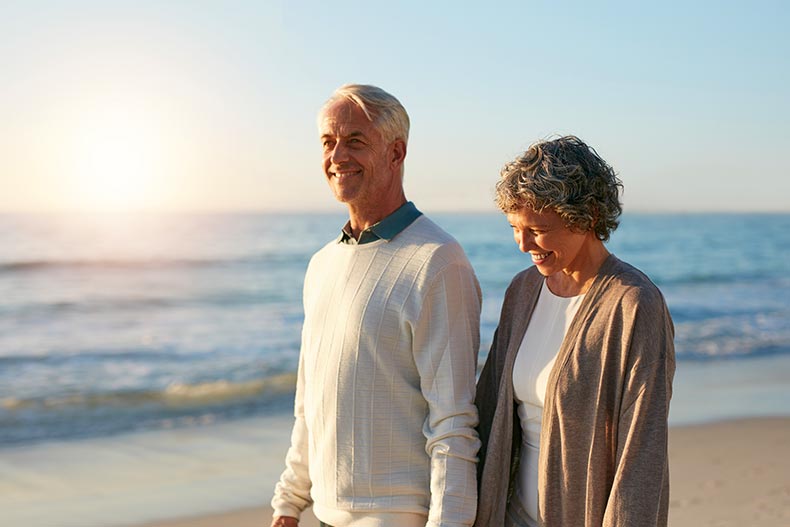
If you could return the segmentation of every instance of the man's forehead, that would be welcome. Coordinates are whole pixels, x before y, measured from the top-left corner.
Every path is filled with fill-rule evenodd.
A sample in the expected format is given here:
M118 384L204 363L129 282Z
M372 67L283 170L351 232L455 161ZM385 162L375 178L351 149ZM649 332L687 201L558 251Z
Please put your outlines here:
M330 105L321 113L319 123L319 130L321 135L339 135L362 134L371 134L372 124L362 109L350 101L342 100Z

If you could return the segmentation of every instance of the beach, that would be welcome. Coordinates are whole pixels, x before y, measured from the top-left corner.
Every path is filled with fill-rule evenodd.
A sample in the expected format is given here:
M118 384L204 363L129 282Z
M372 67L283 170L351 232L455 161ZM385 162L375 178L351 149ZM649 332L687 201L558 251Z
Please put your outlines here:
M0 380L0 517L3 525L31 527L268 526L268 505L288 447L302 320L302 280L311 254L336 235L345 215L184 215L125 218L10 216L0 226ZM627 215L608 247L614 254L644 270L663 292L674 321L677 365L670 414L671 497L670 526L790 526L790 283L786 271L790 250L790 215L677 215ZM446 214L435 218L461 242L476 271L482 291L480 365L485 360L508 283L527 264L500 215ZM733 250L732 239L750 240L748 252Z
M0 506L7 524L31 527L130 527L254 527L268 526L272 515L268 504L282 464L288 440L287 419L279 416L205 428L149 433L61 445L41 445L0 451ZM790 417L763 417L670 427L671 492L669 525L675 527L718 527L737 526L786 527L790 522ZM319 525L308 509L301 524L306 527Z
M739 526L786 527L790 522L790 418L761 418L738 420L702 425L673 427L670 431L671 493L669 525L673 527L718 527ZM219 514L145 524L145 527L258 527L268 525L271 519L271 508L262 506ZM316 519L308 512L300 524L306 527L318 526Z
M670 435L671 490L670 495L670 525L674 527L708 527L745 526L777 527L790 525L790 418L765 418L724 422L705 425L671 428Z

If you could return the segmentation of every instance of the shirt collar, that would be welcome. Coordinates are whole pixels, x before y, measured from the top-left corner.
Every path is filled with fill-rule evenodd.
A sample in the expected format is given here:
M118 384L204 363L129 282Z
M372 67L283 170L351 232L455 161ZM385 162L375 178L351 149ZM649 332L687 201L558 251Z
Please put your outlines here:
M339 243L352 244L363 244L372 242L381 239L390 241L407 227L422 214L413 203L409 201L385 218L361 232L358 240L355 240L351 233L350 220L345 224L338 240Z

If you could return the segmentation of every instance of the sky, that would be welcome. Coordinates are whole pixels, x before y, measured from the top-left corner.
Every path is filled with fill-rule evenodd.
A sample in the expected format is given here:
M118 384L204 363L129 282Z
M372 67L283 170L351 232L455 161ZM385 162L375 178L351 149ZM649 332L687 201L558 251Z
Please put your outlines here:
M784 155L790 133L790 2L531 2L480 2L466 8L462 2L236 1L39 1L0 2L0 212L117 211L341 211L323 179L315 114L336 87L349 82L378 85L398 97L409 113L412 125L405 174L406 195L423 210L494 211L493 190L500 168L535 141L556 135L576 134L616 168L624 184L625 211L729 211L790 212L790 165Z

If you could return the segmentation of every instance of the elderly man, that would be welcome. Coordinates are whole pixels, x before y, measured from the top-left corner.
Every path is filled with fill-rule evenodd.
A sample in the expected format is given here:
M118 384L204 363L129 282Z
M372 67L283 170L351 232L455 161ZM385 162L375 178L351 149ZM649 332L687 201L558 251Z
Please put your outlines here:
M322 525L341 527L406 527L471 526L475 519L476 495L477 415L473 401L479 335L480 287L460 245L404 198L403 173L409 127L409 116L396 98L375 86L347 85L337 89L318 114L324 174L335 197L348 206L349 219L338 238L319 250L312 258L305 278L303 299L305 312L295 404L295 421L285 469L275 490L273 527L296 527L301 512L311 504Z

